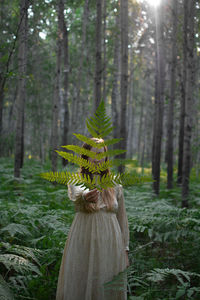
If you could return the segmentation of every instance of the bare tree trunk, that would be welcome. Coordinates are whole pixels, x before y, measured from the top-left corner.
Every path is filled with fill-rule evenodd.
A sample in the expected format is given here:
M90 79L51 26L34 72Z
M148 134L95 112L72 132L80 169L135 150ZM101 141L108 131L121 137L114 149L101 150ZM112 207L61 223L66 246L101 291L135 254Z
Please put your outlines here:
M116 32L114 50L114 58L113 62L114 68L113 76L112 89L112 93L111 97L112 101L111 105L112 117L112 121L114 129L113 130L113 136L114 138L118 138L119 136L119 115L117 107L117 101L119 94L119 83L118 85L119 79L119 74L120 54L120 36L119 31L120 33L120 18L119 11L116 16ZM117 146L115 143L114 148L118 148L118 144Z
M133 81L134 83L133 77L134 71L134 67L133 63L134 55L133 50L131 55L130 72L129 86L128 101L128 126L127 131L128 129L127 142L127 158L132 158L133 146L133 133L134 121L133 102L134 98L133 97Z
M60 29L62 33L62 46L64 58L64 87L63 85L64 90L63 94L64 108L64 122L62 140L62 145L66 145L68 140L69 124L69 117L68 98L68 84L69 64L68 45L68 33L64 17L64 5L63 0L60 0L60 15L61 19L60 26L62 23L62 27ZM62 161L63 166L65 166L66 165L68 161L63 158Z
M122 149L126 149L127 138L126 129L126 116L127 100L128 78L128 0L120 0L120 4L121 24L121 105L120 126L120 137L124 139L120 142L120 145ZM118 172L123 172L124 170L123 166L119 166L118 170L120 171ZM125 153L121 155L121 159L126 157Z
M187 7L188 15L188 36L187 59L187 79L186 83L187 95L185 105L185 117L184 140L184 147L183 162L182 185L182 207L188 207L189 205L188 201L189 187L189 180L191 165L191 143L193 124L193 118L194 110L193 112L194 100L194 82L195 78L194 73L194 26L195 8L196 0L192 0L188 2L188 9Z
M18 89L18 93L16 101L17 117L16 127L15 146L15 155L14 172L14 176L20 178L20 169L23 164L24 148L24 107L26 95L26 76L27 54L27 14L29 2L28 0L21 0L20 5L20 22L21 24L19 32L19 47L18 62L19 70Z
M96 21L96 57L95 76L95 89L94 87L95 92L94 99L95 97L94 106L94 110L95 112L100 103L101 99L101 95L102 75L102 52L101 54L102 50L101 44L102 40L102 36L101 32L102 28L102 2L101 0L97 0L96 3L97 18Z
M160 178L160 173L161 151L161 145L163 129L163 116L164 94L164 83L165 73L164 50L164 42L163 31L164 27L163 16L163 3L156 11L156 61L156 79L155 100L156 98L155 105L155 119L154 123L153 144L153 148L152 173L154 181L153 184L153 189L156 194L159 194Z
M179 139L178 160L178 166L177 183L180 184L182 183L182 175L183 157L184 137L185 117L185 110L186 92L187 94L186 88L187 68L187 40L188 20L187 14L188 12L188 1L184 1L183 6L184 4L184 11L183 32L183 74L181 80L181 109L180 118L179 135Z
M57 154L55 151L58 146L58 119L59 111L60 95L59 91L60 87L60 79L61 59L62 39L62 33L61 29L63 25L62 22L62 16L61 18L62 12L62 1L60 1L59 0L57 10L58 8L58 24L57 45L57 55L56 68L55 85L54 90L53 107L53 111L52 130L51 143L52 147L51 148L52 152L51 157L52 167L52 171L56 172L57 168Z
M144 109L144 96L142 96L141 99L140 113L139 124L138 134L138 138L137 153L138 161L140 161L141 146L142 134L143 121Z
M106 69L107 65L106 48L106 39L107 41L106 32L106 0L104 0L103 3L103 56L104 60L103 65L103 99L106 106L106 82L107 76Z
M83 63L86 56L86 36L88 20L89 10L89 0L85 0L83 16L82 25L82 40L80 54L81 52L80 58L78 74L77 85L77 94L73 101L72 110L72 130L75 131L76 129L76 122L78 118L78 121L81 117L85 115L84 111L87 101L82 97L81 93L81 89L83 82ZM80 102L82 103L81 108L80 107Z
M177 53L176 49L177 47L176 42L177 36L176 38L177 32L177 0L173 0L172 15L173 20L172 39L172 49L171 64L170 85L170 96L168 108L167 125L167 151L166 155L167 161L167 188L170 189L173 187L173 139L174 117L174 104L175 100L176 78L176 71Z

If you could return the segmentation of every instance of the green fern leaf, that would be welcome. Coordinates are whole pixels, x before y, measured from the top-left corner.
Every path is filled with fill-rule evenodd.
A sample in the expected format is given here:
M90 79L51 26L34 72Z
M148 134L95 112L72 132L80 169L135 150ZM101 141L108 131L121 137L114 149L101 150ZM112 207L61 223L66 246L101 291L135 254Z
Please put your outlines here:
M2 275L0 275L0 299L3 300L14 300L14 296L9 286L5 280L4 279Z
M10 224L4 227L0 230L0 232L8 232L12 238L14 236L17 234L30 235L32 234L30 232L25 225L14 223L10 223Z
M39 275L41 275L41 273L36 265L32 264L29 260L17 255L13 254L1 254L0 257L0 263L2 263L8 270L13 269L17 272L24 274L27 272L34 272L38 274Z

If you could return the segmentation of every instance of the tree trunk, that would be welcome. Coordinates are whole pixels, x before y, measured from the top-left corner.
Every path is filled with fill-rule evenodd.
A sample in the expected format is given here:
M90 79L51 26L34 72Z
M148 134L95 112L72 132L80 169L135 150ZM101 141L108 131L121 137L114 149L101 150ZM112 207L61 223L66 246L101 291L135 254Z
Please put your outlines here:
M180 118L179 135L179 139L178 160L178 166L177 183L180 184L182 183L182 174L183 158L183 154L184 148L183 150L184 141L184 137L185 117L185 112L186 90L187 67L187 40L188 20L188 16L187 18L188 10L188 1L184 1L183 6L184 4L184 12L183 33L183 74L181 80L181 109Z
M160 178L160 173L161 151L161 145L163 129L163 116L164 94L164 85L165 73L164 50L164 42L163 31L164 27L163 16L163 3L156 11L156 69L156 76L155 99L155 111L153 140L152 155L153 159L152 160L152 173L154 181L153 184L153 189L155 194L159 194Z
M131 54L130 71L129 87L128 100L128 124L127 147L127 152L126 154L127 158L132 158L133 148L133 137L134 119L133 102L134 98L133 93L134 86L133 88L134 82L133 76L134 72L134 66L133 62L134 58L134 54L133 50Z
M64 90L63 94L64 110L64 122L62 140L62 145L67 145L69 128L69 117L68 98L68 84L69 64L68 45L68 33L65 22L64 15L64 5L63 0L61 0L60 3L61 8L60 9L61 19L60 26L62 23L62 27L60 29L62 33L62 46L64 58L64 80L63 85ZM63 158L62 161L63 166L65 166L66 165L68 161Z
M193 124L193 118L194 110L193 112L194 102L194 83L195 79L194 72L194 27L195 7L196 1L192 0L187 3L188 7L187 9L188 13L188 34L187 61L186 59L187 67L187 74L186 87L187 91L186 96L187 94L185 105L185 116L184 139L184 147L183 162L182 185L182 207L188 207L189 205L188 201L189 187L189 180L191 165L191 143Z
M51 140L52 146L51 148L52 152L51 157L52 167L52 171L56 172L57 168L57 154L55 151L58 146L58 120L59 110L60 96L59 92L60 86L60 79L61 59L62 38L62 33L61 29L63 25L61 16L62 14L62 1L60 0L58 4L58 24L57 45L57 55L56 68L55 85L54 89L53 108L53 112L52 131L52 135Z
M97 0L96 3L97 18L96 21L96 56L95 75L95 97L94 106L94 110L95 112L100 103L101 99L101 95L102 75L102 57L101 59L102 53L101 40L102 36L101 32L102 28L102 2L101 0Z
M127 138L126 129L126 115L127 99L128 77L128 0L120 0L120 4L121 26L121 104L120 125L120 137L124 139L120 142L120 145L121 149L126 149ZM119 172L123 172L124 171L124 167L122 165L118 167ZM121 158L125 158L127 154L123 153L120 157Z
M140 161L141 145L142 135L143 129L142 131L143 123L144 107L144 96L142 96L141 100L140 113L139 122L138 137L137 153L137 158L138 156L137 160Z
M86 57L86 46L87 48L86 41L86 36L88 20L89 10L89 0L85 0L83 16L82 25L82 40L80 52L81 53L80 58L78 74L77 85L77 92L76 96L73 101L72 110L72 130L75 131L77 126L76 121L81 119L83 115L84 117L85 115L85 107L87 103L87 100L85 100L85 97L82 97L81 92L81 88L83 84L83 64L84 60ZM82 126L82 125L80 121L78 122L81 124L81 128L77 128L81 130ZM81 107L80 107L79 103L82 103Z
M173 139L174 117L174 104L175 100L176 78L176 71L177 53L176 49L177 47L176 42L177 36L177 0L173 0L172 15L173 20L172 39L172 49L171 64L170 85L170 96L168 108L167 125L167 151L166 155L167 161L167 188L170 189L173 187L173 151L174 153L173 146Z
M107 65L106 48L106 42L107 38L106 33L106 0L104 0L103 3L103 59L104 57L103 66L103 99L106 106L106 82L107 76L106 69Z
M120 39L119 35L120 27L120 19L119 12L117 12L116 19L116 32L114 48L114 57L113 61L114 69L113 73L112 92L111 98L112 100L111 106L112 116L112 121L114 129L113 130L113 137L115 138L119 138L119 115L117 107L118 107L118 101L117 101L119 94L119 83L118 85L119 79L119 75L120 55ZM113 147L117 149L118 147L119 146L115 144Z
M21 0L20 5L20 21L21 25L19 31L19 42L18 65L19 71L18 88L18 93L16 101L17 117L16 125L15 148L15 155L14 172L14 176L20 178L20 169L23 164L24 148L24 109L26 94L26 77L27 55L27 14L29 2L28 0Z

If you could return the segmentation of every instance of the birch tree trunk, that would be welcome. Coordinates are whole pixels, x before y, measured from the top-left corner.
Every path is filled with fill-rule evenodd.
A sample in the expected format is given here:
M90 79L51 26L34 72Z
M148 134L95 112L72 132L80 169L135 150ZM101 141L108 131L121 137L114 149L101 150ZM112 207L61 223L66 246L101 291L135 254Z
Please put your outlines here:
M168 108L167 123L167 151L166 155L167 163L167 188L170 189L173 187L173 154L174 150L173 147L173 140L174 118L174 104L175 100L176 78L176 71L177 53L176 49L177 47L176 43L177 37L177 0L173 0L172 13L172 20L173 25L172 34L172 49L171 62L170 83L170 96Z
M56 48L57 55L56 68L55 85L54 89L53 106L53 115L52 126L51 143L52 147L51 148L52 152L51 157L52 166L52 170L54 173L57 169L57 154L55 151L58 146L58 118L59 112L60 96L59 92L60 86L60 79L61 59L62 39L62 30L61 32L62 24L62 17L61 19L62 11L62 1L59 1L57 6L58 12L58 24L57 45L57 50Z
M18 65L18 72L19 76L18 83L18 93L16 101L16 105L17 119L16 124L15 147L15 153L14 172L14 176L20 178L20 167L21 169L23 164L24 150L24 109L26 94L26 77L27 55L27 14L29 2L28 0L21 0L20 5L20 19L21 25L19 31L19 42Z
M101 0L97 0L96 3L96 10L97 14L96 23L96 56L95 75L95 84L94 88L95 92L94 99L95 97L94 106L94 110L95 112L97 108L99 105L101 100L101 96L102 76L102 49L101 45L102 41L102 36L101 32L102 28L102 2Z
M195 79L194 68L194 26L195 8L196 0L192 0L188 2L188 36L187 59L187 79L186 83L187 95L185 105L185 116L184 139L184 143L183 162L182 185L182 207L188 207L189 205L188 201L189 187L189 180L191 165L191 144L193 124L193 118L194 110L193 112L194 102L194 83Z
M63 87L64 91L63 93L64 113L64 122L62 140L62 145L66 145L68 142L69 122L69 117L68 98L68 84L69 64L68 45L68 33L64 17L64 5L63 0L60 0L60 13L61 21L60 23L61 27L60 29L62 33L62 45L64 60L64 76ZM62 161L63 166L65 166L66 165L68 161L63 158Z
M164 41L163 32L164 28L163 11L163 2L156 11L156 16L155 21L156 19L156 76L155 99L155 111L153 139L152 154L152 173L154 181L153 184L153 189L155 194L159 194L160 178L160 173L161 151L161 145L163 129L163 116L164 94L164 85L165 73L164 50Z
M126 127L126 116L127 100L128 78L128 0L120 0L120 5L121 27L121 104L120 125L120 137L124 139L120 142L120 148L122 149L126 149L127 138ZM123 166L119 166L118 170L119 172L123 172L124 171L124 167ZM121 158L125 158L126 154L125 153L120 156Z

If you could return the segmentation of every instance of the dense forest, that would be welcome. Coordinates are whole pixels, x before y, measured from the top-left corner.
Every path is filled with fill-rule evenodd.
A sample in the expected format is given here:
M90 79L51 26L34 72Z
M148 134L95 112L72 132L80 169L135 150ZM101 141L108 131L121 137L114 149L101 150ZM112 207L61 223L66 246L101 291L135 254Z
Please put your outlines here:
M127 151L122 157L133 161L125 167L129 172L138 175L145 174L152 177L152 181L130 187L124 189L130 232L130 266L127 270L128 285L127 290L128 300L200 299L200 260L199 255L200 233L200 84L200 21L200 5L198 0L64 0L0 0L0 185L0 299L23 299L46 300L55 299L56 286L61 258L67 234L73 219L74 209L67 195L67 187L48 183L37 175L44 171L76 170L76 166L59 157L55 151L62 145L77 143L73 133L87 134L86 120L95 112L102 100L114 127L110 138L123 138L117 146Z

